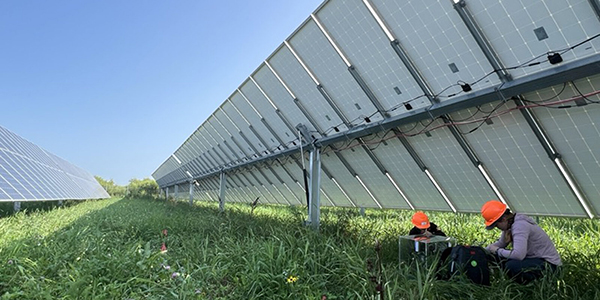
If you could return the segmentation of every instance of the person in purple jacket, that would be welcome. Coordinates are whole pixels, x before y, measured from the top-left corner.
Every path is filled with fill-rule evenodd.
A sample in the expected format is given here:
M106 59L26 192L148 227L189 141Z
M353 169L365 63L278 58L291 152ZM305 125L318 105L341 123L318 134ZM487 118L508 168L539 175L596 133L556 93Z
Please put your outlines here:
M502 262L502 265L509 276L519 283L525 284L543 276L543 271L548 268L555 272L558 267L562 265L561 259L553 243L543 229L530 217L526 215L518 213L513 213L508 209L506 204L496 200L492 200L485 203L481 209L481 213L485 221L486 229L490 230L494 228L499 228L502 232L499 239L485 248ZM508 247L511 243L513 247Z

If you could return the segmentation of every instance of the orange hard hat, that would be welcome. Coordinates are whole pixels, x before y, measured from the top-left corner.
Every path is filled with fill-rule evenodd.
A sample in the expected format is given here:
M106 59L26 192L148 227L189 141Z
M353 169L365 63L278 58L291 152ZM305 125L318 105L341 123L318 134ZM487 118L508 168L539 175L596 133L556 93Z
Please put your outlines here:
M484 204L481 208L481 214L485 221L485 225L488 227L498 220L506 211L507 205L497 200L490 200Z
M413 225L418 228L421 229L426 229L430 227L430 223L426 214L421 211L418 211L413 215L412 220Z

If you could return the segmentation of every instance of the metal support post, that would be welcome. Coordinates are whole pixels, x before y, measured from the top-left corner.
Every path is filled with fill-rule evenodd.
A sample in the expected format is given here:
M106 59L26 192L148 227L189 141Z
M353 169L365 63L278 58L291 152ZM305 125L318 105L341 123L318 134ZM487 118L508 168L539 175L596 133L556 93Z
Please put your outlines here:
M309 162L310 174L309 187L310 207L309 211L310 223L314 230L318 231L320 224L320 176L321 166L320 149L315 147L310 150L310 164Z
M220 175L220 184L219 203L219 208L221 212L223 212L225 207L225 200L226 180L226 176L225 172L221 172Z
M193 201L194 185L194 181L190 181L189 192L189 199L190 205L193 205Z
M14 204L13 209L14 207L14 212L19 212L21 208L21 202L19 201L15 201Z
M178 189L179 185L177 183L174 188L174 200L177 201L178 195L179 191L178 193Z

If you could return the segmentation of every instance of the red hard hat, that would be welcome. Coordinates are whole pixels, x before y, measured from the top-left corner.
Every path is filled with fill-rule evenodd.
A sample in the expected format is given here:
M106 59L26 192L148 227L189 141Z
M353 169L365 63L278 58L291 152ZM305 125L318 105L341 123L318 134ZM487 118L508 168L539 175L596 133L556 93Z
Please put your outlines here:
M485 221L485 226L490 226L500 218L504 213L506 211L507 205L499 201L495 200L490 200L483 205L481 209L481 214Z
M430 223L426 214L420 211L418 211L413 215L412 220L413 225L420 229L426 229L430 227Z

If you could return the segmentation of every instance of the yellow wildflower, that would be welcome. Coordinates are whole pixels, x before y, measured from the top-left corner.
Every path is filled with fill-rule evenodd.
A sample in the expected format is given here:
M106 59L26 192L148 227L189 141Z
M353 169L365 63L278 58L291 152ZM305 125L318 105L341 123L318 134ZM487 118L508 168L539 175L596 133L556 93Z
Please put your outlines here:
M287 283L290 284L288 283L293 283L297 281L298 279L298 277L296 276L290 275L287 279Z

